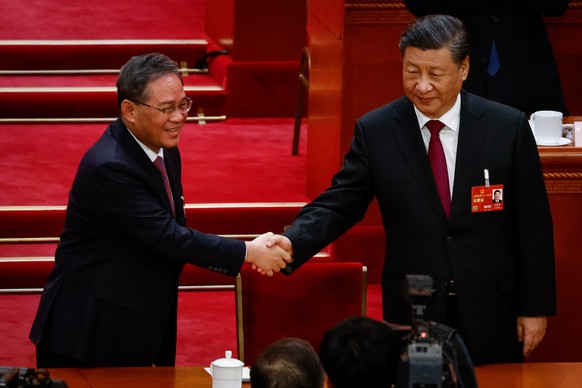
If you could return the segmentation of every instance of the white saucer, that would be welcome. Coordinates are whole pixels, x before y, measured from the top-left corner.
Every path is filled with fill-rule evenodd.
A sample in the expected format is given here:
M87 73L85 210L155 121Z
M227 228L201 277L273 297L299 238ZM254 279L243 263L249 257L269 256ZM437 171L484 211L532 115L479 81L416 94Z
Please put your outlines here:
M573 139L563 138L564 137L560 138L558 142L546 142L538 141L536 140L537 145L546 146L563 146L571 143Z

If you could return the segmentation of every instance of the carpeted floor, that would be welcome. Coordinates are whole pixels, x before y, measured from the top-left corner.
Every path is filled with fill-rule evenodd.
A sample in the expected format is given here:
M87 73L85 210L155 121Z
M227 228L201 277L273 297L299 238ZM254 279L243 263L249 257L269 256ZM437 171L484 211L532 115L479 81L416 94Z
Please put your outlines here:
M203 291L181 292L179 298L177 358L175 363L180 366L197 365L208 365L212 361L223 356L225 350L232 350L236 356L236 327L234 290ZM28 295L5 295L1 296L3 317L0 326L0 366L10 365L31 367L35 365L34 346L28 339L28 335L40 296L35 294ZM368 285L367 315L377 319L381 319L381 304L380 288L378 284Z
M23 4L17 4L7 0L0 0L0 36L4 39L39 39L43 40L62 39L196 39L204 37L204 0L192 0L184 1L168 0L161 2L157 0L104 0L96 2L69 0L58 0L58 2L49 2L45 0L30 0Z
M305 202L305 127L302 136L300 155L291 156L293 119L278 119L229 119L225 121L200 125L192 123L187 124L182 134L180 146L183 164L183 183L186 203L248 202ZM0 124L0 132L3 138L0 146L2 178L0 182L0 206L47 205L66 205L68 192L81 157L105 130L107 124L42 124L36 125Z
M234 291L196 291L179 293L179 323L177 365L207 365L215 359L223 357L224 350L232 350L236 355L236 331ZM0 366L10 365L31 367L35 365L35 349L33 344L27 339L40 297L37 293L29 295L3 295L1 299L4 318L0 328Z

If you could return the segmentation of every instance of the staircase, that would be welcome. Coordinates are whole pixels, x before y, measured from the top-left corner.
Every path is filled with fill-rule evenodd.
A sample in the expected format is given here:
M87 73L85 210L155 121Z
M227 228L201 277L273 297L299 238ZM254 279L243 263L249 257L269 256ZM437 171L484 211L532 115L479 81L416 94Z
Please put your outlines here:
M133 56L153 52L164 53L177 62L181 70L186 95L194 101L189 120L202 124L212 121L225 121L234 113L235 117L293 117L298 61L246 62L236 64L224 48L206 35L204 23L206 1L200 0L158 2L154 0L106 0L96 3L59 0L58 7L40 2L20 12L5 8L0 17L0 78L0 132L24 134L4 143L6 152L17 150L33 154L32 159L15 162L9 158L1 167L29 180L22 187L30 193L33 186L50 193L52 183L34 177L35 173L52 176L54 172L43 161L51 156L39 151L53 147L67 158L77 161L78 155L69 153L63 142L71 142L86 149L118 114L116 83L120 68ZM249 238L268 230L278 231L291 221L301 204L291 204L291 210L282 217L279 206L272 203L261 203L258 207L242 204L210 209L213 216L201 222L200 214L191 218L197 224L191 226L210 233L238 235L242 238ZM16 244L5 239L13 237L14 228L0 235L0 260L8 256L29 257L30 242L25 238L51 237L51 245L42 249L42 256L49 256L64 224L62 218L67 197L59 197L60 216L49 235L35 232L45 221L46 209L33 203L22 203L15 206L16 188L9 180L23 182L8 173L4 190L0 190L0 215L9 214L12 219L7 225L21 224L25 239ZM43 137L43 147L26 142L26 135ZM238 230L229 232L224 227L229 224L236 224ZM201 184L187 181L188 177L183 176L184 186ZM259 219L247 216L258 210L261 215ZM183 149L183 161L187 164L189 155ZM41 246L36 239L32 244L36 251Z
M304 203L304 156L291 156L292 121L287 130L285 120L295 117L296 100L300 58L259 60L255 58L237 58L222 52L226 47L209 38L204 31L204 6L220 8L225 0L190 0L186 2L147 0L103 0L98 3L59 0L57 4L36 0L14 12L6 7L0 15L0 52L0 133L18 133L9 142L4 135L2 151L7 155L16 151L30 154L17 160L20 166L14 173L26 178L26 184L3 175L6 190L0 190L0 294L6 299L14 298L15 307L7 313L13 325L23 329L6 340L6 347L24 348L22 358L0 358L0 365L20 364L32 366L34 350L26 337L38 294L54 262L54 251L64 224L66 193L52 181L54 171L46 167L47 149L63 155L69 164L77 160L81 149L86 149L118 115L115 85L120 67L132 56L152 52L164 53L176 61L181 69L186 93L194 102L189 119L188 130L181 144L184 165L215 171L218 184L183 174L184 187L216 185L225 182L217 160L193 160L191 156L210 146L204 140L210 136L222 142L219 152L237 156L237 191L246 190L253 198L242 203L187 203L188 225L205 232L243 239L249 239L268 230L278 232L291 222ZM197 356L196 345L209 352L207 338L225 335L221 332L210 335L200 329L210 330L217 313L209 318L182 308L180 322L197 319L194 325L196 333L188 332L189 345L177 347L182 351L181 365L204 364ZM181 279L181 289L232 289L232 279L188 265ZM15 187L28 192L26 197L33 200L50 192L62 193L55 206L20 202L24 196L14 195ZM249 157L244 151L263 147L277 153L276 159ZM269 47L284 47L276 34L259 34L255 37ZM230 133L254 129L248 144ZM244 124L248 118L262 120L264 126L276 126L277 130ZM295 3L272 3L265 0L265 10L271 6L297 8ZM0 171L14 167L13 159L0 163ZM376 297L374 314L380 314L378 292L368 294ZM320 260L329 260L329 249L320 254ZM268 160L269 168L257 163L256 159ZM212 342L221 352L226 346ZM32 144L26 136L40 138ZM283 143L288 154L276 147ZM181 292L181 298L197 294ZM210 28L218 28L220 23L211 23ZM263 50L246 50L255 55ZM272 170L261 174L261 168Z
M181 68L186 93L194 102L192 120L224 119L226 93L223 80L216 79L208 68L201 69L194 67L205 55L209 45L207 39L191 40L42 40L18 40L0 41L0 107L0 118L2 122L110 121L118 115L116 89L115 85L120 67L132 56L152 52L162 52L177 62Z

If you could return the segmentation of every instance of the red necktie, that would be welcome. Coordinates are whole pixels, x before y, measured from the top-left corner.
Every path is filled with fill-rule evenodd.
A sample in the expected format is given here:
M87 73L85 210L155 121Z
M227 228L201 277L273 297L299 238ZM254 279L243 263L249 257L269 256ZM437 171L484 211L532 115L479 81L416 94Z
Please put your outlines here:
M439 131L446 125L438 120L431 120L426 123L426 128L430 131L431 135L428 150L428 155L441 202L447 218L449 217L450 211L450 193L449 180L446 161L443 148L439 136Z
M172 211L172 213L175 217L175 210L174 203L171 190L167 173L163 158L162 159L159 155L154 161L153 163L160 173L171 205Z

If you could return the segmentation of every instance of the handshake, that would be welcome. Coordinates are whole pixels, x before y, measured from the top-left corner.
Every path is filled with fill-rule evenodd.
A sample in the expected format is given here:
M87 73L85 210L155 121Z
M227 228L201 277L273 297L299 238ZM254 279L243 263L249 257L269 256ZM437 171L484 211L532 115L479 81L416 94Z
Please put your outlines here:
M247 254L245 262L251 265L253 269L262 274L270 276L284 268L293 261L292 255L293 251L291 242L287 237L280 235L276 235L269 232L258 237L251 241L246 243Z

